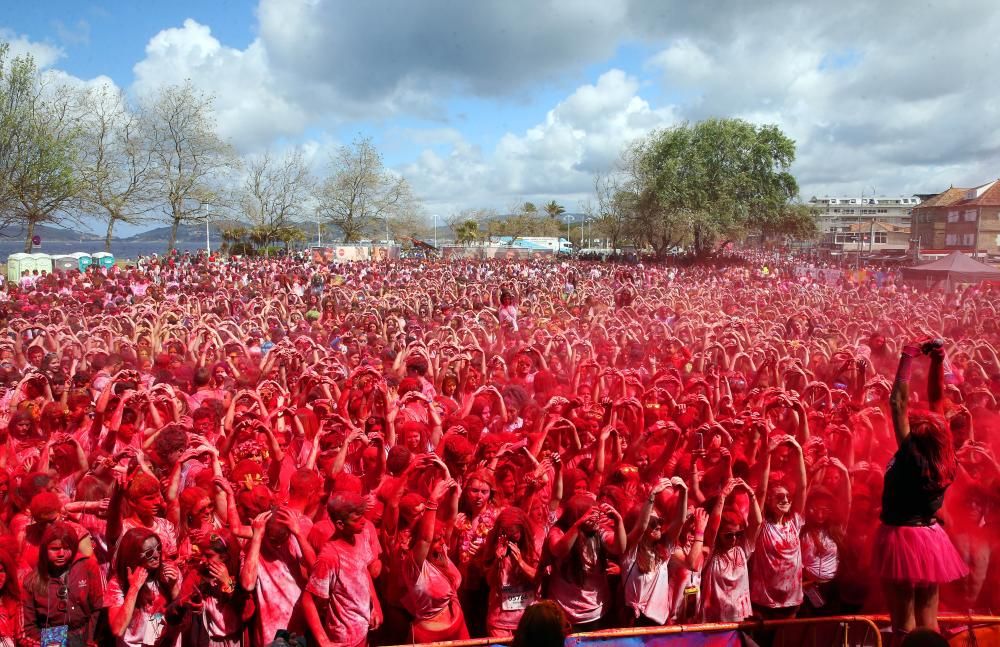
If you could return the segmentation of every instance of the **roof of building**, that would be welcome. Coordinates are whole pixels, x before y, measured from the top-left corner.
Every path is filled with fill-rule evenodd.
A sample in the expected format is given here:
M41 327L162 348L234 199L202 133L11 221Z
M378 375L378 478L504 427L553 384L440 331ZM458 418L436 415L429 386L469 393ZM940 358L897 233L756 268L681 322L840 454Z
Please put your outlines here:
M862 223L854 223L850 225L849 232L860 232L865 233L871 231L877 231L891 233L909 233L911 229L907 226L903 226L875 220L877 221Z
M950 206L965 199L968 188L952 187L944 191L917 205L914 209L922 209L932 207Z
M968 190L963 196L964 199L954 205L959 207L980 206L1000 206L1000 180L995 180L991 182Z

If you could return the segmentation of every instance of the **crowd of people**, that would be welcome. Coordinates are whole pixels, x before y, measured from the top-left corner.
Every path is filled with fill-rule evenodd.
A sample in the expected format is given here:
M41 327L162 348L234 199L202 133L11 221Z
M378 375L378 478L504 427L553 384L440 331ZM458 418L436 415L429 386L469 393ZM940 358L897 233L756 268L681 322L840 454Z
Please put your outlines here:
M571 630L889 611L896 639L918 627L934 629L939 608L966 612L1000 607L1000 555L997 545L1000 360L996 293L981 285L947 295L876 280L830 284L784 259L751 257L679 267L557 261L403 261L323 266L303 257L247 259L175 254L122 267L28 277L0 291L0 484L0 644L230 647L271 644L277 634L307 636L310 645L385 645L513 634L529 607L546 598Z

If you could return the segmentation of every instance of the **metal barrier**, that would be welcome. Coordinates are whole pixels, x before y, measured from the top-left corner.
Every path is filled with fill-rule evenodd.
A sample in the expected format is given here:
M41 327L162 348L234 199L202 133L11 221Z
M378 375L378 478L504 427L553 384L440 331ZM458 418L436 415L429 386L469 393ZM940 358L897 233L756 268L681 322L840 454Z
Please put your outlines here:
M843 639L840 644L847 646L855 643L848 642L852 625L865 631L860 644L875 647L882 647L881 635L878 627L870 616L832 616L832 617L808 618L765 621L751 621L735 623L721 623L678 625L655 627L612 629L571 635L567 638L567 644L578 644L582 642L595 642L615 639L667 635L719 633L737 631L750 632L799 626L808 630L818 625L838 624L843 631ZM420 647L487 647L495 645L510 645L511 639L482 638L447 642L423 643ZM805 644L801 640L791 644Z
M883 642L879 625L888 626L889 620L888 615L855 615L763 621L750 621L735 623L721 623L678 625L654 627L612 629L593 632L573 634L567 638L567 644L575 645L620 639L686 634L707 634L737 631L750 633L777 629L800 628L813 634L822 625L839 625L835 642L824 641L823 645L863 645L867 647L883 647ZM943 625L963 625L983 627L1000 624L1000 617L983 615L941 614L938 622ZM446 642L422 643L419 647L484 647L509 645L512 639L483 638ZM793 642L783 643L790 645L815 644L815 634L812 643L800 636ZM783 644L779 633L775 645Z

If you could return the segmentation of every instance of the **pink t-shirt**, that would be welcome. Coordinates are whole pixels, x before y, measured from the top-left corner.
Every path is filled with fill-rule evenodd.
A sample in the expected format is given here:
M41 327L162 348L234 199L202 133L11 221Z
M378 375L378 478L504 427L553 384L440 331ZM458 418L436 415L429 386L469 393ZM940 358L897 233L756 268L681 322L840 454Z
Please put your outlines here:
M783 522L775 523L766 521L762 524L751 563L751 599L754 604L770 608L782 608L800 605L803 599L802 576L802 558L800 535L803 523L803 517L796 513Z
M711 554L703 572L701 581L702 593L702 621L707 622L739 622L752 615L748 566L753 548L744 541L725 552Z
M402 600L404 606L414 617L418 621L428 620L440 614L457 596L457 592L461 582L461 575L457 567L449 559L444 568L439 567L426 558L419 569L411 556L407 555L403 562L404 576L408 589Z
M274 639L276 631L288 628L295 608L306 584L299 567L302 558L302 554L294 538L289 538L285 546L274 549L262 546L259 560L258 577L255 587L255 594L258 612L255 627L255 644L265 645Z
M368 566L374 558L369 544L357 536L353 545L338 539L329 541L320 553L306 588L308 592L329 602L321 612L324 626L329 639L337 644L357 645L367 638L372 606L371 585Z
M548 592L548 596L559 604L572 624L582 624L597 621L604 615L604 604L610 600L610 590L608 586L607 577L596 556L590 556L593 561L586 570L582 582L570 581L565 578L565 559L554 564ZM555 527L550 530L548 542L550 546L559 541L564 533L560 528ZM576 544L572 550L581 550ZM582 536L576 542L582 541Z

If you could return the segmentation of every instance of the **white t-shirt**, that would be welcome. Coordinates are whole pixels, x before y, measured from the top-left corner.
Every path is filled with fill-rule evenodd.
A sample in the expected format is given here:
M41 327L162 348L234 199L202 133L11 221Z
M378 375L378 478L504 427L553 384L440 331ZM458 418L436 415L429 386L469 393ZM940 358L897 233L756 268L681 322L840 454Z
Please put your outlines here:
M667 552L668 557L660 562L647 573L642 573L637 563L638 545L625 554L621 565L623 576L625 602L630 608L634 609L649 619L660 624L665 624L670 617L672 608L672 592L669 580L669 554L674 550L672 545Z
M766 521L762 524L751 564L751 598L754 604L769 608L784 608L800 605L803 599L802 576L802 554L800 540L803 519L800 514L794 513L785 522L775 523Z
M547 596L558 603L572 624L582 624L597 621L603 616L605 604L610 601L610 593L606 575L599 563L594 564L585 575L581 584L568 581L563 576L564 562L570 558L568 556L554 564L553 571ZM551 529L549 535L550 546L559 541L564 533L559 527ZM581 535L572 550L580 550L579 542L584 539Z
M702 576L702 621L707 622L740 622L752 615L752 607L750 599L749 562L753 548L744 540L725 553L711 553Z
M811 533L804 533L801 537L801 543L803 570L810 578L819 582L828 582L834 579L839 565L838 548L832 537L826 531L815 534Z

